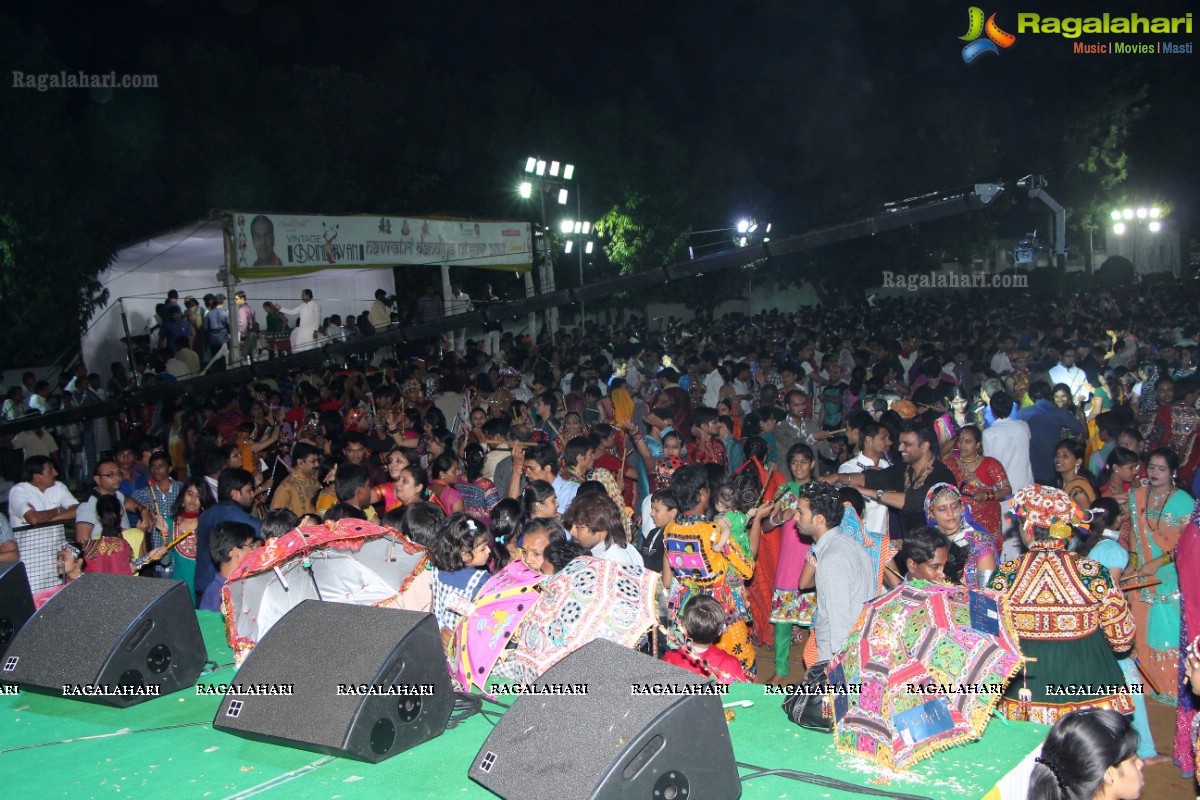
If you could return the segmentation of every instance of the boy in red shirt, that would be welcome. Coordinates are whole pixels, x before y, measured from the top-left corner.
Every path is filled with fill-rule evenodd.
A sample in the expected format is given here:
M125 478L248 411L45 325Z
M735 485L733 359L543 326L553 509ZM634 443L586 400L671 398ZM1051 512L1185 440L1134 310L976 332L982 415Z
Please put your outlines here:
M713 677L718 683L749 682L737 658L715 647L725 629L724 611L720 603L711 596L699 595L689 600L682 611L682 620L686 635L686 643L684 648L669 651L664 657L665 662L706 677Z

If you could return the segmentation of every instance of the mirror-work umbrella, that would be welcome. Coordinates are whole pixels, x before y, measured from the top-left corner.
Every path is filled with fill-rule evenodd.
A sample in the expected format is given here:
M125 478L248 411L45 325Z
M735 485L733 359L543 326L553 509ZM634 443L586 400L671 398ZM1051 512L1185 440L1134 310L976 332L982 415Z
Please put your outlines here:
M569 654L595 639L603 639L633 648L657 622L659 575L642 567L586 556L575 559L542 585L542 595L519 629L516 638L517 648L493 669L492 674L530 684Z
M360 520L345 519L323 525L295 529L247 555L230 576L222 592L226 611L226 634L239 665L275 622L306 599L427 611L431 604L426 551L395 530Z
M864 755L890 768L904 769L942 749L980 738L1006 684L1022 665L1017 637L1003 608L1004 598L996 593L971 591L963 587L912 580L867 604L843 650L831 662L829 684L844 687L833 695L836 743L839 749Z
M502 568L485 583L476 597L473 611L462 618L455 632L450 651L451 672L460 689L467 691L473 686L486 694L486 682L495 664L527 615L531 612L539 598L539 588L547 577L530 569L522 561L514 561Z

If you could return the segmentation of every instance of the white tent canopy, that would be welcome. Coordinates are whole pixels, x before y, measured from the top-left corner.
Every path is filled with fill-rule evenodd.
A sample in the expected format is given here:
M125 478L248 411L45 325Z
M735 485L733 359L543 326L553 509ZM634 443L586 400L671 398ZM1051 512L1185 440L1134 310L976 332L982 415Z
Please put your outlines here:
M177 289L181 303L188 294L201 301L204 294L225 292L216 277L224 262L222 223L220 219L203 219L122 248L99 280L109 292L109 304L96 312L81 340L84 362L91 370L107 376L111 362L126 360L121 315L123 306L132 336L145 335L155 323L155 306L163 302L169 289ZM386 268L333 269L293 276L242 280L236 288L244 290L260 324L265 328L262 302L277 302L288 308L298 306L301 289L311 289L321 306L323 316L360 314L369 308L379 287L391 294L395 291L393 270ZM230 297L228 306L233 314L233 301Z

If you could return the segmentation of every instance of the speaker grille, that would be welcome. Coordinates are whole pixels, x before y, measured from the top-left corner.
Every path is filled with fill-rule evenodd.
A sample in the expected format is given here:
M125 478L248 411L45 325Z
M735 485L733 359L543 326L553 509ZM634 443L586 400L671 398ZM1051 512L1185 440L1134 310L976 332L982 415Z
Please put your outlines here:
M0 657L4 654L18 633L35 611L30 585L25 566L23 562L0 564Z
M17 680L51 688L67 684L96 684L110 656L126 638L126 634L144 628L146 633L161 621L153 607L173 591L187 593L186 584L180 581L86 573L65 587L29 621L13 646L21 658ZM191 626L197 626L192 613Z
M240 687L287 686L292 694L226 696L214 720L214 726L234 733L377 761L442 732L454 701L435 618L418 612L307 600L282 617L258 644L230 682ZM356 687L412 684L432 687L433 694L420 697L376 696L338 692L342 684Z
M535 684L538 688L586 684L587 695L522 695L503 716L472 763L470 776L504 798L527 800L553 800L591 797L600 779L645 730L680 702L715 704L719 712L720 699L661 695L633 695L633 685L702 685L712 681L605 640L595 640L552 667Z

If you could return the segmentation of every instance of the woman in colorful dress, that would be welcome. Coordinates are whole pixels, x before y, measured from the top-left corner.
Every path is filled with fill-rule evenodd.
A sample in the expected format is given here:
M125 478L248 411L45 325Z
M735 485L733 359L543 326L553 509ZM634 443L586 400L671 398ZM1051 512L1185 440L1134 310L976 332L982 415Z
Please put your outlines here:
M1013 678L998 708L1005 717L1051 725L1067 713L1085 707L1109 708L1123 714L1133 714L1133 704L1128 691L1075 694L1068 697L1050 693L1055 686L1066 683L1079 690L1088 687L1124 687L1125 678L1116 657L1130 648L1134 638L1133 618L1123 593L1100 563L1067 550L1067 543L1075 534L1074 528L1084 525L1084 514L1061 489L1035 484L1016 492L1012 503L1019 522L1021 538L1030 552L999 566L989 586L1007 595L1007 611L1021 640L1022 653L1028 658L1023 675Z
M1090 508L1097 496L1093 477L1085 465L1085 444L1079 440L1068 438L1057 443L1053 459L1059 488L1063 489L1080 508Z
M464 449L463 462L465 466L465 472L455 485L463 497L464 509L467 514L484 524L490 524L490 515L492 510L501 499L498 489L492 481L482 476L485 455L482 445L470 442Z
M746 598L729 581L727 574L731 569L743 580L751 579L754 569L753 558L731 539L729 530L708 519L709 495L707 472L703 465L686 465L674 474L670 490L675 496L680 514L664 531L664 547L669 570L664 569L663 580L669 591L669 606L673 619L678 620L681 610L690 598L697 595L710 595L720 602L726 616L726 629L716 646L738 659L747 675L755 675L754 647L750 641Z
M974 521L960 491L949 483L937 483L927 492L924 504L926 523L929 527L935 527L948 537L956 547L957 552L952 550L946 569L947 577L953 581L960 577L962 584L971 589L986 586L997 566L997 552L994 537Z
M1200 690L1194 668L1200 667L1200 654L1197 650L1197 639L1200 635L1200 503L1198 501L1180 535L1176 549L1176 564L1180 578L1181 642L1188 643L1188 651L1179 672L1177 713L1174 743L1174 761L1185 777L1194 775L1196 764L1196 729L1200 724L1200 716L1196 712L1196 695Z
M934 428L939 444L941 454L943 458L949 457L955 448L957 435L960 430L971 423L969 412L969 399L961 387L955 386L951 389L949 402L950 410L934 420Z
M205 509L205 498L210 497L206 491L203 478L189 480L178 494L175 502L169 510L170 516L157 515L156 522L159 530L166 531L168 540L172 541L186 533L190 535L176 546L172 554L172 578L176 580L184 580L189 588L189 597L194 596L194 589L197 548L195 533L200 515Z
M976 425L967 425L960 429L957 439L957 454L947 458L945 462L952 472L975 522L991 535L999 548L1002 542L1001 509L999 499L1011 495L1011 488L1008 477L1002 464L994 458L984 455L982 451L982 433Z
M1129 512L1129 504L1130 488L1136 480L1141 461L1137 453L1124 447L1116 447L1110 452L1100 477L1100 496L1112 499L1117 502L1121 512L1116 527L1120 534L1119 543L1122 549L1129 552L1131 537L1131 518Z
M808 537L801 538L795 520L803 487L810 483L815 459L813 449L804 443L797 443L790 448L787 459L790 470L795 480L779 487L770 521L781 524L781 530L770 616L774 631L775 674L768 682L774 685L782 685L790 673L789 660L794 628L811 629L815 607L815 592L800 593L798 586L801 574L812 543ZM801 645L807 636L807 632L801 634Z
M1173 450L1159 449L1150 454L1146 467L1148 484L1130 492L1129 507L1131 522L1131 571L1138 584L1159 580L1160 584L1131 593L1131 605L1137 627L1137 656L1156 699L1169 704L1176 703L1180 641L1180 610L1178 573L1174 562L1176 545L1193 509L1193 498L1173 484L1178 462Z
M429 489L438 499L439 503L450 513L465 513L465 504L463 494L455 487L461 473L461 466L453 451L446 451L435 457L431 464L429 473L431 478Z

